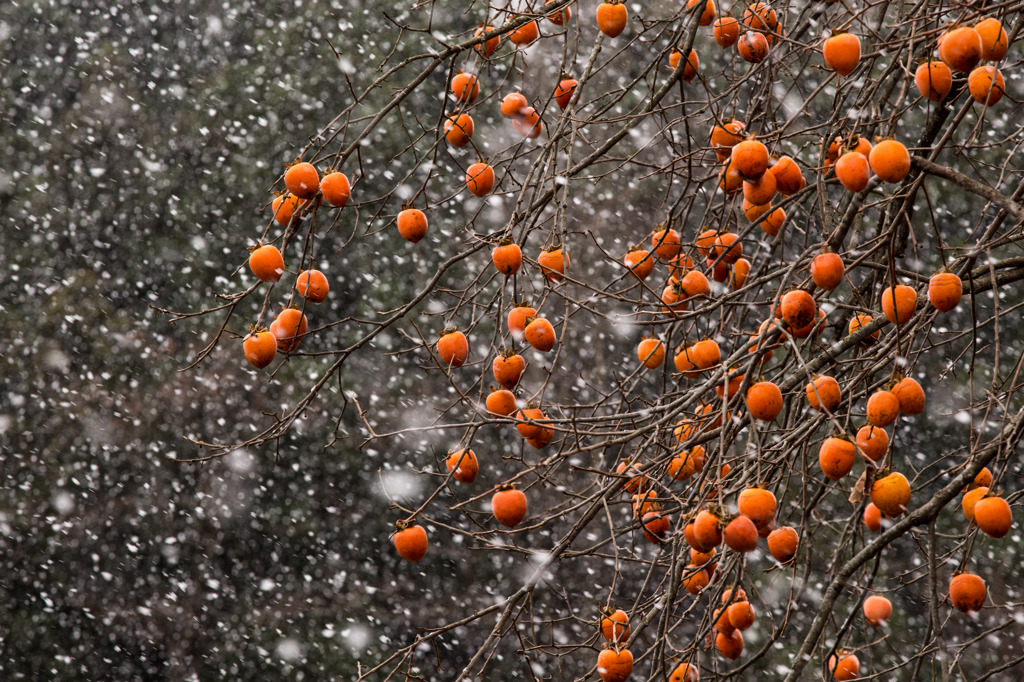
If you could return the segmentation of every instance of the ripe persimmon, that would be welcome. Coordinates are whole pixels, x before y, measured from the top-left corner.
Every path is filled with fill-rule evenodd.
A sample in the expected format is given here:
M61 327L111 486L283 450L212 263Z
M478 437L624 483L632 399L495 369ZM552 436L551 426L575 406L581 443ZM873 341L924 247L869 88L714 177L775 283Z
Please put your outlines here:
M757 205L769 205L776 193L777 189L777 181L775 175L769 172L765 172L757 180L743 180L743 192L744 198L752 204Z
M688 377L694 377L698 375L699 371L692 356L692 348L685 346L680 348L674 356L673 361L676 371L683 374Z
M313 165L307 162L296 162L288 167L284 175L285 186L290 193L301 199L309 199L314 197L320 189L320 182L318 173Z
M743 254L743 245L738 235L731 232L720 232L715 239L713 253L708 258L720 259L723 263L728 264L735 263Z
M852 33L844 32L837 32L825 40L822 45L822 51L824 59L829 68L833 69L842 76L848 76L854 71L859 63L861 55L861 43L859 37Z
M694 517L693 536L698 544L695 548L701 551L707 551L721 544L723 539L722 530L720 526L721 521L719 517L707 509L703 509Z
M752 267L750 261L745 258L739 258L730 267L728 280L730 287L734 290L738 290L743 288Z
M659 229L655 230L652 235L651 242L651 249L657 257L663 260L670 261L677 258L681 249L681 235L675 230L661 225Z
M565 74L562 78L554 91L553 96L559 106L563 110L567 108L578 86L578 81ZM569 11L567 7L565 11Z
M855 654L848 654L838 653L829 657L828 666L829 670L833 677L838 682L848 682L854 680L859 676L860 668L859 660Z
M606 648L599 653L597 664L597 670L603 682L626 682L631 675L633 668L633 655L627 648L618 649L616 645L611 648Z
M881 530L882 517L882 513L873 502L869 502L865 507L863 514L863 521L868 530L873 532L877 532Z
M858 313L853 316L850 321L848 327L848 334L852 335L862 327L874 322L870 314ZM875 343L880 336L880 330L876 329L859 342L859 346L863 348L869 347Z
M847 150L834 164L836 176L844 187L851 192L860 192L867 187L870 177L869 162L862 153Z
M893 386L891 393L896 396L899 404L899 409L901 413L911 415L917 415L923 412L926 400L924 391L918 382L914 379L910 377L904 377Z
M277 339L278 350L286 353L296 349L302 340L308 329L308 319L299 309L289 307L280 311L269 329Z
M311 302L318 303L325 300L329 292L329 283L325 275L320 270L314 269L310 269L300 273L296 280L296 290L302 297Z
M667 474L675 480L682 481L690 478L703 470L705 460L706 452L703 446L699 445L695 445L687 452L681 452L674 456L667 469Z
M775 420L783 408L783 397L780 389L775 383L768 381L753 383L747 390L746 401L751 416L762 421L770 422Z
M284 273L284 262L283 257L279 249L273 245L266 244L253 247L250 252L248 263L251 270L258 279L265 282L277 282Z
M691 270L682 277L679 283L688 297L705 296L709 296L711 292L710 283L704 274L696 270Z
M717 261L712 258L708 258L706 261L707 266L711 271L712 278L717 282L723 283L727 281L729 273L730 264L725 261Z
M544 420L547 418L540 409L536 407L527 407L518 411L515 418L519 421L516 426L517 430L524 439L536 439L543 438L545 430L550 428L544 425L531 423L524 420Z
M720 173L720 178L719 187L727 196L731 196L741 191L743 179L739 173L736 164L732 162L730 156L726 157L730 159L725 165ZM716 154L720 154L725 153L720 150L716 150ZM731 149L726 151L731 155Z
M788 156L783 156L774 161L768 170L775 176L777 191L785 196L789 196L803 189L806 185L806 180L800 167L795 160Z
M501 35L496 35L477 44L475 48L480 55L486 58L490 57L500 48ZM479 37L496 29L493 26L486 25L478 27L475 31L474 37Z
M660 339L654 338L645 338L640 341L637 348L637 355L640 362L646 367L650 369L659 367L663 362L665 357L666 351L664 343Z
M727 379L726 384L718 383L715 386L715 391L719 398L726 398L726 392L729 398L733 397L738 392L739 388L742 383L744 378L743 374L733 374L734 366L730 370L723 379ZM732 377L727 375L733 373Z
M726 607L726 613L730 623L734 629L742 631L750 628L755 621L756 615L754 609L747 600L737 601Z
M347 176L343 173L337 171L333 171L326 174L320 181L320 190L323 196L324 200L333 206L339 208L344 207L348 202L351 196L351 186Z
M1012 525L1012 511L1007 501L1001 497L995 496L983 496L974 506L974 523L985 533L991 537L999 539L1005 536L1009 531Z
M763 33L748 30L739 37L736 43L737 51L741 58L750 63L759 63L765 59L768 55L770 47L768 40Z
M529 104L525 96L518 92L514 92L505 96L500 103L500 109L503 116L507 118L514 118L520 116L524 110L528 108Z
M543 448L551 442L554 436L554 430L549 428L543 428L537 437L524 439L532 447L539 449Z
M726 605L737 602L748 601L748 596L743 587L733 586L723 590L720 601L722 605Z
M766 3L758 1L751 4L745 9L742 18L743 24L754 31L776 31L778 28L778 21L776 11Z
M719 161L724 161L730 158L732 148L737 144L743 140L742 134L745 129L745 124L741 121L729 118L720 123L713 126L710 136L710 142L712 147L715 151Z
M891 601L885 597L880 595L869 595L864 602L862 608L866 621L873 626L878 627L886 623L890 617L893 609Z
M276 196L272 203L272 210L275 221L279 224L286 227L290 224L293 218L301 213L304 202L294 195L289 192Z
M704 339L694 344L690 349L690 354L697 369L700 370L706 370L716 366L721 362L721 352L717 342L711 339Z
M983 48L982 36L973 28L961 26L950 30L940 36L938 43L938 52L941 60L953 70L963 73L969 73L982 58Z
M785 294L781 301L781 313L783 319L790 329L800 329L816 321L818 307L811 294L804 290L796 289Z
M834 412L841 400L841 392L838 383L834 378L827 376L817 376L812 382L808 383L805 390L808 401L813 409L820 411Z
M258 369L263 369L272 362L277 353L278 345L276 335L265 329L261 331L255 330L245 337L243 341L243 352L248 362Z
M520 26L513 30L509 35L509 40L518 46L525 47L531 44L539 38L539 24L534 20Z
M894 183L900 183L908 174L911 167L911 159L907 148L901 143L891 138L877 142L871 149L868 158L872 172L885 182Z
M730 633L736 629L732 624L728 614L728 606L723 605L721 608L716 608L713 612L712 618L715 631L719 632ZM740 603L738 600L732 603Z
M881 428L868 424L860 427L856 435L856 445L861 455L875 463L880 462L884 457L888 449L889 443L889 438L887 432Z
M699 57L695 49L691 49L682 73L680 78L685 82L689 82L693 80L699 71L700 65ZM677 50L673 50L669 58L669 63L671 69L676 69L682 57L681 51Z
M781 208L775 208L773 211L769 205L766 217L760 221L759 225L766 234L773 237L777 236L782 226L785 222L787 216L785 210Z
M929 281L928 292L929 302L937 309L942 312L948 312L958 305L962 297L962 282L960 277L953 273L945 272L933 275Z
M524 358L519 354L511 351L507 351L496 356L492 364L492 372L495 379L501 387L508 389L514 388L519 383L520 379L526 368L526 363Z
M923 97L935 102L940 102L946 98L952 87L952 73L950 69L943 61L932 61L920 64L915 72L915 85Z
M612 0L612 2L603 2L597 7L596 14L596 22L599 29L608 37L614 38L620 35L623 31L626 25L628 17L626 7L618 0Z
M838 480L849 474L853 467L855 461L856 451L855 445L847 439L838 437L829 437L824 440L819 448L819 465L823 473L831 480Z
M548 281L557 283L563 280L565 272L569 265L569 260L568 255L561 246L556 248L550 247L542 251L537 258L537 262L540 267L541 272Z
M553 24L559 26L565 25L571 20L572 14L571 7L567 6L562 9L551 13L547 15L547 19ZM546 0L545 4L550 4L558 0Z
M985 486L979 486L968 491L962 496L961 505L962 511L965 517L969 522L973 522L975 517L975 508L977 503L989 493L989 487Z
M907 507L911 494L911 489L909 483L904 475L898 472L894 472L876 479L870 488L870 499L884 515L894 517L901 515Z
M392 540L398 554L404 559L411 562L419 562L426 554L428 547L428 539L425 529L411 520L401 520L395 523L395 531Z
M644 535L646 539L655 544L660 544L667 535L671 527L671 521L661 510L646 512L642 517L642 526Z
M632 495L632 504L633 514L638 517L642 517L650 511L659 511L662 507L662 503L658 500L657 493L653 490L645 490Z
M983 467L969 484L964 489L968 490L979 487L991 487L993 480L993 476L988 467Z
M512 119L514 129L522 136L530 139L534 139L540 136L543 130L543 123L538 112L532 107L528 106L520 112L520 114Z
M669 682L699 682L699 669L687 662L683 662L676 666L671 673L669 677Z
M491 192L495 183L495 173L492 166L484 162L478 162L469 166L466 171L466 184L471 193L479 197L485 196Z
M725 16L714 21L713 28L713 37L716 43L723 48L728 48L735 44L739 37L740 27L739 21L733 17L729 16Z
M444 126L444 133L447 140L452 146L460 148L467 146L470 142L474 131L474 123L472 117L467 113L449 116L445 121Z
M912 318L917 306L917 292L909 286L900 284L893 287L887 287L883 290L881 298L881 305L883 313L890 322L896 324L905 324Z
M771 531L767 537L767 542L769 551L775 559L781 563L786 563L792 559L797 553L799 545L799 537L795 529L789 526L782 526Z
M969 614L979 611L984 605L987 595L987 589L984 580L979 576L969 573L959 573L952 577L949 586L949 597L953 607L964 613Z
M521 304L512 308L507 315L507 323L509 330L513 337L518 341L522 340L527 319L536 315L537 310L525 304Z
M510 390L504 389L490 391L485 401L485 406L488 412L504 416L509 416L517 409L517 402L515 396Z
M777 508L777 502L773 493L763 488L752 487L742 490L739 494L737 500L737 507L739 514L746 516L759 528L767 526L774 521Z
M687 0L686 9L692 9L695 7L703 7L700 17L698 21L700 26L708 26L714 21L717 13L714 0L699 0Z
M968 79L968 87L971 95L974 100L991 108L1000 101L1005 93L1005 81L1000 71L992 65L978 66L970 72Z
M710 229L705 229L696 236L695 245L698 251L701 255L706 257L710 255L716 239L718 235L717 231Z
M866 409L866 419L872 425L881 428L888 426L894 423L900 412L900 400L890 391L882 389L872 394L868 399Z
M846 152L855 152L861 154L866 160L869 155L872 145L865 137L853 134L845 138L841 135L837 135L829 146L826 152L826 167L829 163L833 163L839 158L841 153Z
M461 71L452 78L450 85L450 90L456 101L466 104L471 104L476 100L479 95L480 89L479 80L475 75Z
M648 250L638 247L634 247L624 256L623 261L625 265L636 279L643 281L653 272L654 264L654 257Z
M540 317L535 317L528 320L524 330L524 338L535 349L542 352L548 352L554 348L557 337L553 326L547 319Z
M830 291L837 287L842 281L845 274L845 267L842 259L837 253L827 252L818 255L812 260L810 268L811 275L815 285L823 289Z
M713 549L708 552L700 552L690 547L690 563L697 566L705 566L714 560L717 554L717 550Z
M398 214L396 223L399 234L406 240L410 242L415 243L423 239L427 232L428 222L425 213L417 208L406 207Z
M497 521L507 527L515 527L526 517L528 505L526 494L514 487L508 486L499 486L491 500L492 513Z
M685 312L688 306L688 298L680 283L676 281L667 285L662 291L661 300L663 304L662 309L665 313L675 314Z
M742 633L736 629L729 633L720 632L716 634L715 643L716 648L721 655L727 659L734 660L741 655L744 647Z
M461 482L469 484L474 482L479 472L479 463L473 450L468 448L461 448L450 452L446 460L447 471L452 472L452 477Z
M973 27L982 38L982 59L991 62L999 61L1004 57L1008 48L1008 37L999 20L988 16Z
M755 180L761 177L768 169L770 160L768 149L761 141L750 138L742 141L733 146L730 157L738 172L744 180Z
M816 308L817 314L810 319L805 325L798 327L794 327L783 320L781 326L795 338L800 339L808 338L816 330L819 335L824 325L825 314L822 309ZM781 305L777 308L777 314L781 314L782 310Z
M444 364L451 367L461 367L467 359L469 350L468 341L464 333L461 331L453 329L445 329L439 337L436 343L436 349L439 357Z
M601 633L605 640L612 642L625 642L629 637L630 632L629 617L624 610L608 608L600 621L599 626Z
M753 223L757 222L772 211L771 205L760 205L753 204L744 198L742 205L744 216L749 222ZM772 232L771 226L766 226L762 222L762 229L771 236L775 236Z
M497 270L504 275L509 276L516 274L522 266L522 252L520 247L510 240L506 240L501 241L492 251L491 258L494 265Z

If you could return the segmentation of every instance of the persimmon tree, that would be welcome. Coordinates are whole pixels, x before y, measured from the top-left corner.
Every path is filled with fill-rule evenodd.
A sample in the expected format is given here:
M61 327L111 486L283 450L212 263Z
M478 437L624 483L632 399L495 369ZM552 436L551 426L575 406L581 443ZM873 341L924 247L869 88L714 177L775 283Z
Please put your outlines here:
M247 441L223 442L214 433L197 436L195 462L208 462L239 448L275 448L316 411L334 420L323 452L388 453L380 473L409 470L421 481L418 496L392 496L395 536L379 538L398 580L414 585L440 547L452 548L460 562L493 562L520 577L468 599L441 624L410 621L408 639L358 670L358 679L696 679L700 676L806 678L990 679L1022 662L994 641L1020 635L1012 596L986 587L990 549L1011 531L1017 484L1011 474L1024 428L1019 328L1024 211L1015 92L1020 2L975 7L940 3L662 3L649 6L554 1L450 7L424 2L395 16L384 59L345 72L336 115L316 130L273 184L258 245L225 231L223 246L239 254L232 284L206 309L170 315L211 332L190 369L221 353L249 360L264 382L300 382L305 395L273 414L249 415L259 426ZM340 315L320 313L333 285L356 280L365 293ZM358 61L355 47L331 44L339 61ZM432 653L444 641L462 653L443 660Z

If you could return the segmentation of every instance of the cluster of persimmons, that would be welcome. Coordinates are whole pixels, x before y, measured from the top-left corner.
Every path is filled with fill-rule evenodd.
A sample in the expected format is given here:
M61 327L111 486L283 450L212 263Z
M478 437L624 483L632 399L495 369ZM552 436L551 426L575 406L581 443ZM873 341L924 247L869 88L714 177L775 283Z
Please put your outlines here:
M788 340L810 338L825 329L826 314L820 305L848 274L842 255L826 248L810 262L804 285L777 294L774 314L741 339L737 349L723 349L711 337L683 343L670 356L678 376L685 381L702 381L717 372L722 379L696 409L674 424L675 449L670 461L630 457L609 474L631 499L635 528L657 546L683 539L689 546L689 561L681 575L681 587L696 595L713 582L723 546L736 553L754 552L763 538L769 553L782 564L792 561L801 547L797 529L780 523L775 493L757 484L742 487L731 506L722 499L730 467L703 476L708 435L745 411L750 421L774 422L786 401L779 384L765 380L748 381L744 374L765 364ZM709 148L720 162L719 187L727 196L742 194L742 214L769 237L777 237L787 221L786 211L774 203L805 190L805 169L815 169L851 192L865 191L874 175L884 183L902 183L914 163L906 145L895 139L870 140L853 134L836 136L815 165L772 153L772 149L739 119L715 121L708 131ZM744 255L744 237L728 230L698 229L691 237L664 223L622 256L623 271L643 285L662 267L665 274L657 310L667 323L713 297L712 280L741 291L753 266ZM825 478L838 482L852 473L859 454L870 468L863 524L874 532L912 507L911 483L889 456L889 431L900 415L919 415L925 408L925 391L917 381L894 370L892 382L867 396L864 422L854 433L838 432L820 442L818 464ZM988 108L1003 96L1004 78L994 64L1006 54L1008 39L999 21L988 17L973 26L953 26L936 41L938 59L922 62L913 83L925 99L940 103L949 96L955 74L966 75L970 96ZM514 425L527 445L541 450L554 441L558 424L539 403L525 403L515 394L528 365L521 352L510 348L497 351L491 362L496 387L485 398L489 418ZM786 33L773 8L759 1L747 6L740 17L720 16L714 0L688 0L701 26L711 26L714 42L752 64L764 60ZM313 163L297 161L283 174L286 191L273 201L274 220L287 229L321 201L340 209L350 198L349 180L329 167L322 178ZM950 271L931 276L926 292L894 280L874 303L887 323L905 327L926 305L945 313L958 306L963 290L961 279ZM243 344L246 358L259 369L296 348L308 329L304 310L290 305L280 312L268 330L255 325ZM714 645L723 657L733 660L743 654L743 632L755 622L755 612L741 586L727 588L713 614ZM630 617L623 610L610 608L599 617L599 630L608 643L598 656L597 671L605 682L622 682L631 676ZM992 475L986 468L964 494L962 508L967 520L995 539L1005 536L1013 520L1006 500L992 489ZM444 119L439 136L456 149L471 145L475 127L471 111L482 90L478 76L460 70L448 85L457 109ZM550 319L524 301L502 312L503 337L545 353L554 350L560 337ZM823 63L842 77L855 73L862 59L862 37L844 30L822 41ZM521 92L513 92L500 99L500 112L524 139L539 138L545 129L540 113ZM833 420L844 401L839 381L824 373L809 380L799 400ZM510 529L528 517L527 495L512 484L496 488L490 503L495 521ZM529 261L550 287L558 287L573 272L565 244L549 244ZM965 614L981 609L987 594L983 578L961 571L949 581L950 603ZM703 504L686 515L679 537L671 535L673 510L657 492L667 486L659 478L696 489ZM429 545L426 529L411 518L398 521L392 541L399 555L413 563L425 557ZM447 327L435 342L436 359L449 373L467 363L471 347L465 332ZM286 272L282 253L270 243L253 247L248 266L262 282L277 282ZM508 279L525 270L522 245L506 237L493 245L489 264ZM476 480L481 464L471 447L450 451L445 463L450 478L468 485ZM598 6L595 24L608 39L621 35L628 25L627 6L616 0ZM467 167L464 184L470 193L485 198L500 184L494 168L483 158ZM428 221L424 210L405 205L395 219L398 234L415 244L427 235ZM310 268L295 277L295 291L310 304L325 300L329 287L324 273ZM658 334L648 334L637 345L637 360L646 369L661 368L670 352ZM846 328L850 336L876 324L859 342L864 349L879 341L881 321L872 310L853 314ZM839 651L826 664L836 680L856 679L861 665L855 653ZM551 86L551 97L562 111L574 106L581 83L565 74ZM864 618L871 626L882 626L892 613L892 602L875 593L863 601ZM475 47L481 58L494 56L502 41L492 26L480 26ZM537 19L518 25L506 38L523 48L541 37ZM674 682L697 682L699 669L690 661L679 663L669 678ZM692 47L679 75L686 82L698 75L701 61ZM749 352L750 361L725 368L722 360L740 348ZM569 6L544 16L562 27L573 15ZM671 53L669 67L679 70L681 48Z

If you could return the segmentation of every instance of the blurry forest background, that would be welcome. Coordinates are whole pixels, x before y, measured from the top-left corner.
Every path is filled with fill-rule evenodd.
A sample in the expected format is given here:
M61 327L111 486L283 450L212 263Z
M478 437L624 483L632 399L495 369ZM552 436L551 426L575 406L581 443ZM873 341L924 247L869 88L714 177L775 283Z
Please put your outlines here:
M431 522L431 551L420 565L398 560L388 538L397 517L382 489L417 506L425 484L414 471L430 471L459 436L443 430L415 432L359 449L366 432L349 398L356 397L381 431L431 424L456 397L444 373L421 371L429 357L395 334L381 335L275 447L238 451L207 464L182 464L202 451L183 438L243 442L296 400L333 359L315 351L339 345L328 328L272 376L245 363L236 319L226 340L196 368L182 372L217 331L211 318L171 322L154 308L197 311L252 283L244 258L267 226L274 182L313 136L377 76L377 65L439 47L429 32L407 33L395 49L393 25L372 1L71 3L11 1L0 6L0 281L0 486L0 676L4 679L348 679L424 631L494 602L518 588L535 567L522 553L483 552ZM333 292L317 313L322 321L394 308L422 286L469 220L490 220L493 231L506 223L512 200L495 197L446 202L424 242L412 248L390 230L349 242L349 234L382 229L356 210L345 210L319 250ZM604 248L615 257L665 217L657 177L580 182L573 223L606 233ZM559 624L546 634L557 644L593 643L593 619L617 570L621 605L649 570L642 562L606 560L588 574L551 574L551 599L533 608ZM945 383L929 394L929 412L897 430L898 448L918 464L950 439L967 442L968 421L952 414L968 380L960 354L972 346L968 334L916 369ZM576 351L559 353L563 398L585 401L595 388L581 378L594 365L631 373L638 328L612 324L569 329ZM929 612L915 541L908 535L880 568L891 588L905 582L887 644L874 650L879 671L919 643ZM405 169L388 162L410 142L397 131L373 136L349 171L356 201L385 196ZM562 658L521 656L513 636L491 660L488 679L570 679L593 667L592 648ZM976 675L1005 662L1024 633L1019 613L987 614L946 624L947 641L966 641L1011 617L1018 623L990 638L961 663ZM488 90L508 92L530 82L556 83L563 47L556 39L531 46L527 56L496 61L481 72ZM452 680L492 624L484 628L456 630L416 652L417 679ZM996 603L1021 600L1019 524L1005 542L984 545L979 560ZM432 32L464 40L485 14L482 5L433 4ZM430 122L439 116L449 70L441 68L401 106L401 117ZM515 434L479 433L473 447L496 463L482 487L504 479L498 455ZM938 216L971 229L978 207L949 188ZM760 587L776 618L785 615L791 576L775 570ZM1017 316L1002 321L1003 372L1013 372L1024 332ZM594 246L592 254L576 253L582 277L612 281L618 274ZM992 305L987 293L949 316L950 328L969 329L971 312ZM774 679L793 652L779 646L765 658L758 679ZM800 576L793 604L817 605L817 577ZM1022 482L1020 461L1004 462L1003 488L1016 491ZM426 15L394 2L390 18L423 26ZM412 318L434 334L442 325L427 302ZM435 169L460 181L460 167L441 148ZM505 130L494 100L476 124ZM554 523L531 539L537 549L547 548L560 529ZM838 534L852 507L840 499L832 510ZM992 115L982 139L999 139L1006 123ZM829 542L821 539L811 551L822 566L831 560ZM609 451L592 464L609 468L623 453ZM1020 99L1019 74L1007 73L1010 95ZM592 7L584 2L585 35L593 37ZM628 82L639 74L603 72L600 78ZM485 333L472 351L478 361L489 352ZM394 93L386 86L373 96L379 106ZM1012 286L1006 305L1020 302L1020 285ZM798 632L803 615L798 607L788 615ZM665 2L644 9L668 15ZM720 59L706 48L701 63Z

